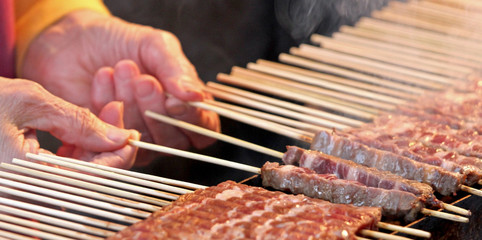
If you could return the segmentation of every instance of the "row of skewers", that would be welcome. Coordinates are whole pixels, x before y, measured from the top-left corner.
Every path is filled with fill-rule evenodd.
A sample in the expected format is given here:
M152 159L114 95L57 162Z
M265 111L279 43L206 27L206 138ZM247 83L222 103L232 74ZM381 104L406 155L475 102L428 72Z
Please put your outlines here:
M438 208L468 216L470 212L438 200L433 193L433 188L443 195L450 195L462 190L481 196L480 190L468 186L480 183L480 153L473 143L464 142L462 136L477 140L477 135L466 135L470 131L479 133L478 92L478 70L482 61L477 41L480 36L465 25L475 26L481 22L451 4L457 5L454 1L445 0L449 5L428 1L402 3L394 2L384 9L373 13L371 18L362 18L355 27L343 27L330 38L314 35L312 41L323 46L304 45L291 49L290 54L280 54L280 63L261 60L248 64L247 68L233 67L231 74L219 74L218 78L220 82L274 95L303 103L296 104L218 83L209 82L205 90L217 98L249 107L242 107L217 101L190 104L311 144L313 151L290 147L286 154L205 130L149 112L148 116L282 159L285 165L267 163L261 168L239 164L141 142L131 142L136 146L232 167L261 175L266 186L308 195L336 202L380 207L385 216L412 221L420 213L466 223L468 218L429 209ZM2 181L2 190L10 194L40 202L41 196L16 192L22 188L32 190L32 186L9 182L15 179L31 184L44 184L50 188L60 188L53 181L79 187L62 186L62 191L88 196L88 198L68 197L68 201L82 201L79 207L46 198L42 204L47 203L117 221L122 223L103 222L93 218L82 220L84 216L65 216L63 211L52 213L55 217L51 218L11 208L44 209L38 205L26 205L1 197L2 227L10 227L13 221L50 232L50 226L38 226L35 221L12 219L10 215L22 214L26 218L78 230L73 232L56 229L60 235L76 238L97 239L110 236L132 224L140 221L178 198L179 194L190 194L193 189L203 189L207 187L98 166L63 158L29 155L33 159L76 170L70 171L16 159L13 163L39 170L33 170L3 163L2 168L25 174L34 174L32 178L1 171ZM11 227L6 232L0 231L0 237L22 239L12 232L20 232L43 238L53 238L46 235L36 235L30 230ZM103 186L110 185L119 188L119 183L106 178L118 178L118 174L131 176L121 180L143 185L148 188L121 184L128 191L121 191ZM420 237L430 237L427 232L401 228L379 222L377 226L408 233ZM81 205L94 204L89 198L97 198L110 204L95 203L109 211L88 210ZM80 171L89 172L78 178L88 177L103 184L81 183L71 178ZM395 235L383 235L368 230L359 232L362 236L397 240ZM454 139L466 145L449 144L445 141L435 141L442 138L435 133L443 133L446 139ZM402 136L418 140L408 148L400 140ZM460 100L456 106L447 105L454 95ZM436 102L436 108L427 104L437 98L448 100ZM473 106L464 112L454 112L457 108ZM43 171L64 175L70 178L59 178ZM130 217L112 214L108 211L122 212ZM358 196L348 199L340 198L344 194ZM157 181L182 188L163 185L150 181ZM84 224L78 224L58 219L64 218ZM113 202L127 207L111 207ZM386 158L399 164L386 164ZM439 128L442 123L451 127L443 129ZM455 91L442 93L448 87ZM457 91L464 91L463 96L456 95ZM315 180L317 185L305 184ZM82 190L87 186L95 191ZM50 181L36 181L43 177ZM45 215L53 210L45 208ZM420 129L429 130L420 135ZM104 176L98 179L90 174ZM375 157L381 161L369 161ZM425 121L414 122L417 118ZM335 192L341 189L347 192Z

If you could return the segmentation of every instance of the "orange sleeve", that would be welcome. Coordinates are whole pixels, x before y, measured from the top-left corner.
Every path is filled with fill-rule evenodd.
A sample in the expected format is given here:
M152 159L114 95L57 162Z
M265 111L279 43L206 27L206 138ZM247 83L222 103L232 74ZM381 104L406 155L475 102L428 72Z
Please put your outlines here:
M16 45L16 68L17 76L22 76L20 71L25 54L30 44L35 37L39 35L42 31L68 13L76 10L85 9L89 9L106 14L110 14L108 10L102 2L101 0L30 0L15 0L15 17Z

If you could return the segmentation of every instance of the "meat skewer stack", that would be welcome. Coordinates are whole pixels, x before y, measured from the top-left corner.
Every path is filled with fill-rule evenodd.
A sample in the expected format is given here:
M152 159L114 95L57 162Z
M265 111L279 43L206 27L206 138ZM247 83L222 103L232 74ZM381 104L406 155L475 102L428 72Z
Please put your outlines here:
M362 166L349 161L314 151L308 151L295 147L289 147L286 153L277 152L218 133L148 111L146 115L155 119L202 134L283 159L283 163L291 165L291 167L281 167L274 163L267 163L260 169L240 164L223 161L208 157L202 158L195 154L185 154L181 151L175 151L158 146L132 143L136 146L152 150L181 156L217 164L255 173L261 174L264 185L283 190L289 190L295 193L302 193L312 197L316 197L337 203L350 203L350 204L381 207L384 215L388 217L397 218L403 217L407 221L413 221L418 213L431 214L432 212L422 207L426 205L449 209L462 214L471 215L467 211L445 204L437 199L433 194L433 189L428 185L405 179L393 174ZM450 219L457 221L465 221L469 219L446 215ZM292 165L297 163L306 170L300 170ZM387 196L392 196L391 200L387 200Z
M296 236L304 239L309 237L337 239L365 239L354 234L377 238L407 240L405 238L374 231L378 226L403 230L425 237L431 236L427 232L404 228L380 222L381 213L378 208L368 207L361 208L347 205L334 204L300 195L294 196L228 181L213 187L207 187L109 167L57 156L28 154L27 158L49 164L61 164L54 167L14 158L11 164L2 163L1 167L11 172L0 171L2 192L12 194L18 198L29 198L36 202L28 203L12 199L0 198L0 237L19 239L33 239L26 235L42 238L53 239L101 239L105 237L112 239L161 239L183 236L189 239L197 239L208 236L226 239L243 235L247 238L277 236L281 239L291 239ZM143 196L91 183L100 181L97 176L106 177L101 183L112 184L121 189L130 189L129 184L136 184L136 191L154 193L159 189L185 193L173 203L168 202L172 194L167 194L164 198L155 200L148 194ZM57 210L49 205L56 205L75 212ZM67 202L60 199L83 203L82 205ZM181 187L198 188L195 192ZM173 184L177 186L167 186L159 182ZM39 180L46 177L49 181ZM114 195L125 196L120 198ZM21 175L13 172L29 175Z

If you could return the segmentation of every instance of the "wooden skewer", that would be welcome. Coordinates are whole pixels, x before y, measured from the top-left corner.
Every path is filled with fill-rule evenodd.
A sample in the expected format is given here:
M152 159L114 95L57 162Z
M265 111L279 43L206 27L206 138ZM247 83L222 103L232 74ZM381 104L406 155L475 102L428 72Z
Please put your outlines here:
M101 185L78 180L53 174L40 171L32 169L31 168L36 168L45 171L55 172L60 169L45 166L26 161L20 161L19 163L24 165L30 167L30 168L22 167L10 164L5 163L1 163L0 166L1 167L9 170L50 180L57 181L67 184L101 192L110 194L115 196L119 196L140 201L142 201L137 208L154 211L160 209L159 207L143 203L144 202L160 206L165 206L169 204L167 201L146 196L142 195ZM71 171L67 171L67 176L71 173Z
M330 130L330 128L317 125L288 118L267 113L253 110L247 108L239 107L239 106L211 100L204 101L215 106L234 111L238 112L252 116L270 121L299 129L310 132L316 133L322 130ZM300 116L300 114L295 112L296 116ZM214 94L215 97L219 95ZM312 116L306 115L310 118Z
M464 20L463 22L457 21L461 19L453 19L455 18L447 19L447 15L442 15L438 13L434 15L432 12L424 10L423 8L416 8L414 4L400 4L392 3L383 9L383 15L378 17L385 19L400 22L404 22L404 18L400 18L399 16L414 18L411 21L406 23L412 26L419 27L423 29L433 31L439 33L443 33L447 36L455 36L467 38L475 40L482 38L482 32L473 29L480 29L480 23L473 22ZM443 37L441 40L445 40Z
M76 160L76 159L69 158L46 154L44 153L39 153L39 155L57 159L59 160L66 161L74 163L104 170L121 174L133 177L161 183L175 186L187 188L192 189L198 189L207 188L207 186L175 180L142 173L126 170L94 163Z
M426 59L397 52L390 52L381 50L378 48L372 48L350 43L319 35L311 36L311 40L319 44L324 48L336 51L363 57L410 68L438 75L443 75L448 78L449 81L455 81L455 79L461 79L465 76L471 73L473 69L457 66L450 65L442 62Z
M477 57L467 53L458 51L452 49L442 48L428 44L423 43L413 40L399 37L388 34L384 34L376 31L359 28L355 28L348 26L343 26L339 28L341 32L359 36L371 39L375 39L380 41L392 43L397 44L401 46L408 46L416 49L420 49L446 55L471 61L475 61L480 64L481 60Z
M201 161L215 164L232 168L254 173L259 174L261 169L247 165L233 162L221 159L203 155L189 152L171 148L154 144L133 140L129 140L129 143L140 148L147 149L153 151L170 154L187 158Z
M337 92L332 90L328 90L304 84L297 83L291 80L284 79L271 75L265 73L257 72L257 74L250 74L247 78L245 74L239 75L228 75L221 73L216 76L219 81L252 89L262 92L279 95L287 99L291 99L299 102L308 103L341 112L354 112L362 115L366 112L372 114L378 114L381 110L368 106L367 102L373 102L373 100L362 100L358 97L354 97L346 94ZM359 100L363 103L359 103L355 100Z
M1 183L5 186L9 186L21 190L37 193L43 194L45 196L52 196L57 198L67 200L71 202L67 202L60 200L54 200L60 202L56 203L60 206L71 207L76 209L80 209L88 211L92 211L92 208L89 207L84 209L80 208L78 204L74 204L73 202L84 204L81 206L87 205L120 213L129 215L132 214L136 214L136 217L146 218L151 214L147 212L132 211L133 209L126 208L121 206L103 202L101 201L95 200L77 195L70 194L57 191L35 186L31 184L27 184L5 179L0 179L0 183ZM125 216L118 214L113 215L105 215L107 216L111 216L121 220L124 219L133 223L140 219ZM102 214L103 212L110 213L100 209L97 211L93 211L97 214ZM31 194L33 195L28 196L32 198L36 195Z
M451 212L457 213L464 216L471 216L471 212L469 210L458 207L450 204L444 203L442 201L442 205L443 209L444 209Z
M206 91L212 94L216 97L222 99L236 103L260 109L265 111L274 113L303 121L297 121L288 124L284 123L281 124L290 125L297 128L302 129L306 128L307 129L317 130L333 128L340 129L345 129L349 127L346 125L305 114L297 112L284 108L271 105L254 100L231 94L223 92L219 90L207 87ZM247 109L243 110L239 107L234 107L234 106L230 108L232 110L259 117L265 119L265 117L257 115L254 111ZM210 100L206 100L205 102L215 105L224 104L222 103ZM309 123L313 126L296 126L295 123L302 124L306 124L303 122ZM225 103L222 107L229 109ZM276 120L268 119L269 121L277 122ZM322 128L318 127L321 126Z
M29 161L14 158L11 163L17 164L23 166L27 166L31 168L37 169L63 175L79 179L83 179L88 181L93 182L99 183L100 182L104 185L127 190L129 191L138 192L166 199L173 200L177 199L178 195L170 193L160 191L135 185L120 182L94 176L77 172L62 169L58 168L54 168L39 164L35 164ZM38 161L50 162L56 164L60 166L64 165L68 165L68 163L52 159L42 158L38 158Z
M17 174L11 173L4 171L0 171L0 177L12 179L26 183L33 183L38 186L42 186L47 188L54 189L59 191L81 195L107 202L113 203L122 206L132 207L130 208L133 209L128 212L130 215L142 217L148 213L137 209L142 209L150 211L155 211L159 209L151 205L145 204L141 202L132 201L124 198L120 198L109 195L87 190L60 184L49 181L45 181L37 178L33 178Z
M316 109L297 104L292 103L287 101L284 101L251 92L242 90L224 85L213 82L208 82L207 85L208 87L216 89L233 94L235 94L246 98L253 99L257 101L266 103L272 105L286 108L295 111L333 121L338 122L345 125L353 127L357 127L363 125L363 122L346 117L330 113Z
M11 222L9 223L16 224L22 226L29 227L56 234L63 236L70 237L76 239L97 240L101 240L105 238L102 238L70 230L63 228L53 226L29 220L23 219L16 217L0 214L0 221Z
M417 85L431 89L439 89L452 83L449 79L438 76L417 71L402 67L400 67L363 58L345 54L309 45L303 44L298 48L293 48L289 51L294 55L302 56L322 61L323 62L327 62L365 72L369 72L375 74L385 76L408 84ZM420 83L420 81L424 81L424 83Z
M482 196L482 190L477 189L463 185L461 187L462 192L463 191L465 191L471 194L479 196Z
M472 69L476 69L480 68L480 64L476 63L476 62L464 59L422 49L415 48L411 46L406 46L384 41L380 41L374 38L364 37L343 32L335 32L332 36L335 40L348 42L353 43L359 45L365 46L391 52L396 52L400 54L404 54L415 57L425 59L430 59L436 62L444 62L452 66L456 66L468 68ZM316 39L316 35L312 37Z
M377 238L377 239L394 240L410 240L410 238L388 234L370 230L364 229L363 228L360 232L363 236Z
M460 222L464 223L468 223L469 221L469 219L465 217L463 217L456 215L446 213L423 208L421 211L421 213L427 215L444 219L452 221Z
M281 135L294 139L302 141L308 141L312 139L314 135L313 133L298 130L279 124L273 123L269 121L244 114L236 112L215 106L202 102L190 102L189 104L193 106L215 112L223 116L234 119L238 121L258 127L278 134L280 130L283 130Z
M15 208L0 204L0 210L5 213L18 216L29 219L35 220L64 228L72 229L81 232L102 237L106 237L114 234L114 232L107 230L86 225L81 224L74 222L68 221L55 217L51 217L49 216Z
M389 87L389 88L417 95L422 94L425 90L419 87L415 86L411 86L404 84L368 75L367 74L330 65L321 62L308 59L284 53L279 54L279 60L282 62L291 64L316 70L343 76L349 78L357 79L364 82L371 83L376 85Z
M424 29L441 33L465 38L474 39L482 39L482 34L477 32L472 31L468 31L465 29L458 27L448 27L437 23L433 23L417 18L412 18L411 16L407 16L386 11L373 11L371 14L372 17L385 20L394 22L401 23Z
M8 240L14 240L12 239L19 240L37 240L39 239L35 238L28 237L24 235L17 234L9 231L4 231L0 229L0 237L3 237Z
M94 226L116 231L122 230L126 226L120 224L104 221L89 217L58 210L37 205L18 201L10 199L0 197L0 203L3 204L36 212L45 214L78 222Z
M368 98L392 104L400 104L405 101L399 99L388 96L383 94L379 94L361 89L348 86L341 84L335 83L321 79L303 75L301 74L292 72L269 66L256 64L252 63L248 63L247 68L266 73L276 76L281 77L299 82L305 83L308 88L303 88L304 89L316 89L316 87L321 87L331 89L345 93L345 95L350 96L355 95L361 97L353 100L356 101L365 101L364 99ZM304 85L300 84L290 84L290 86L301 88ZM377 105L370 101L366 101L366 105L371 105L377 107ZM322 94L331 94L333 91L326 91ZM287 81L276 81L286 84ZM341 98L341 96L333 94L336 97ZM390 108L385 106L382 108Z
M73 238L69 238L58 235L45 232L34 229L29 228L20 226L13 224L1 221L0 222L0 226L5 229L8 230L15 232L20 232L18 233L26 234L37 237L48 239L69 240L74 240ZM31 238L34 239L36 238Z
M295 93L286 89L273 89L274 85L269 85L261 84L256 81L251 81L247 79L243 79L221 73L217 75L218 80L232 84L236 84L245 87L260 91L265 92L279 96L285 97L290 99L303 102L330 109L336 111L342 112L362 119L369 120L373 118L374 114L359 110L352 107L341 105L340 104L326 101L323 101L322 99Z
M410 231L409 235L425 238L430 238L431 236L430 232L425 231L411 228L404 227L397 225L387 223L383 222L379 222L377 225L377 227L388 230L395 231L400 231L401 229L401 232L406 233L409 231Z
M210 137L223 141L237 145L249 149L272 156L276 158L282 158L283 153L267 148L245 141L220 133L213 131L185 122L172 118L147 110L145 113L146 116L150 117L159 121L173 125L182 128Z
M36 201L52 204L81 212L116 220L116 219L122 222L131 224L136 222L140 220L140 219L127 216L95 208L89 207L82 205L69 202L41 195L18 190L11 188L0 186L0 190L4 193L10 194L14 196L18 196ZM9 183L12 181L5 181L5 180L1 183L6 183L15 187L22 186L25 184L15 184Z
M327 74L311 70L309 70L294 66L260 59L255 62L260 65L269 66L273 68L283 69L283 70L292 72L312 77L314 78L325 79L325 80L360 89L371 91L384 94L395 97L400 99L411 100L415 100L417 96L399 91L397 91L387 87L377 86L373 84L365 83L358 81ZM231 74L236 75L235 70L243 71L244 69L236 67L233 67ZM250 74L246 69L245 74Z
M469 52L473 51L475 53L480 52L482 49L477 43L476 41L469 39L463 39L456 37L444 34L442 34L412 27L393 23L377 19L369 18L364 18L356 24L359 27L370 28L376 30L385 32L390 34L403 36L407 38L413 39L417 41L423 42L427 42L437 44L438 46L450 49L463 48L463 52Z
M66 159L61 160L44 155L38 155L30 153L27 153L25 157L35 160L53 164L59 166L68 167L66 168L74 169L93 174L127 182L136 184L142 186L146 186L151 188L158 189L175 193L180 194L184 194L192 192L191 190L184 189L154 182L123 175L100 169L91 167L86 164L79 163L82 161L76 162L72 160Z

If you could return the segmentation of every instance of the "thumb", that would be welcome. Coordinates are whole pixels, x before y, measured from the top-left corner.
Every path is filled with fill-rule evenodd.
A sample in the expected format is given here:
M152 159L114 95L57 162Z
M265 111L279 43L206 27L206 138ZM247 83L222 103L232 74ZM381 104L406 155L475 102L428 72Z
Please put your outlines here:
M30 113L27 118L22 118L18 126L25 128L36 129L49 132L54 136L63 142L95 152L112 151L124 147L131 135L131 131L119 128L104 122L98 118L86 108L81 108L65 101L49 93L42 88L37 93L33 92L26 98L24 97L23 105L24 109ZM106 108L106 112L111 111L116 108L114 104Z
M99 118L105 122L112 125L120 128L124 128L123 114L124 112L124 106L123 102L119 101L112 101L107 104L103 107L99 113Z

